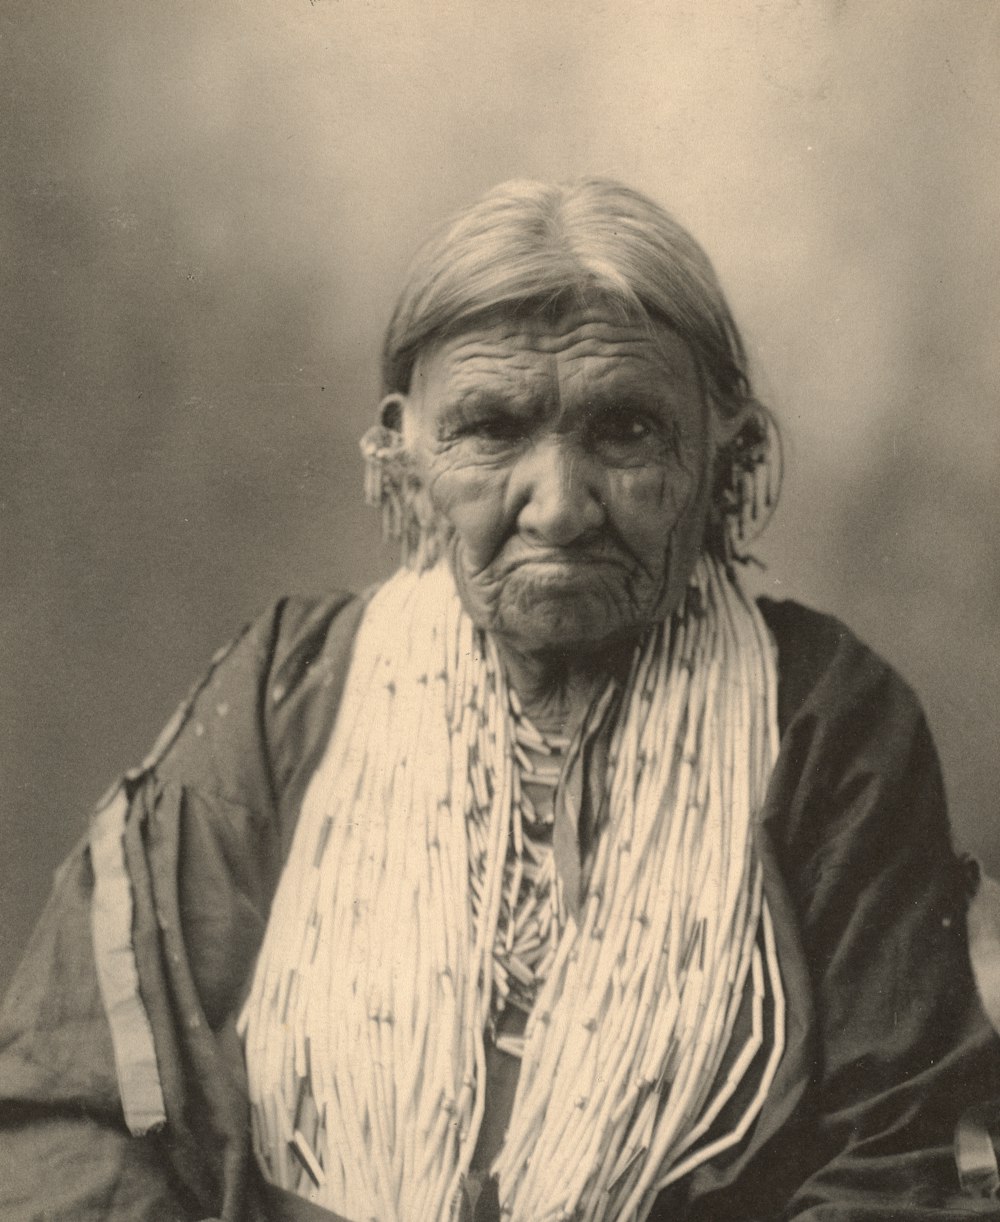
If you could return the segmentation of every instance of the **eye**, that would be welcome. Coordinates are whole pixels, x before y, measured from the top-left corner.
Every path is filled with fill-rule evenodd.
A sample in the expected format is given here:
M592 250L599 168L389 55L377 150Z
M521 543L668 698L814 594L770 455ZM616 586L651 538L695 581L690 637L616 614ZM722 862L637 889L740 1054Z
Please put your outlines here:
M469 434L486 440L511 442L523 440L526 435L526 422L518 417L499 414L492 414L472 423L468 429Z
M495 411L459 420L448 432L449 439L495 446L518 444L528 436L529 422L514 414Z
M649 417L641 412L630 409L621 409L603 413L592 423L592 436L596 442L620 446L639 445L647 441L657 433L656 425Z
M652 431L652 425L648 420L634 413L624 413L607 423L604 434L611 440L628 441L640 441L649 436Z

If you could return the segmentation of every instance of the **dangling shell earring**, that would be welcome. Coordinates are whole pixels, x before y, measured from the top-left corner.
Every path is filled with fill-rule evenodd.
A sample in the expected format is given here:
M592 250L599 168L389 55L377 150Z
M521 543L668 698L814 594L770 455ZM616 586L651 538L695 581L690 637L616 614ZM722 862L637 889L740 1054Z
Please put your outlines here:
M442 534L434 514L430 510L420 481L413 468L412 460L404 445L401 431L379 422L367 430L359 443L365 466L364 489L367 504L381 509L383 539L399 541L403 565L422 571L435 564L441 552Z
M737 561L745 563L752 558L746 548L763 533L774 511L781 483L782 459L780 436L769 411L755 402L748 418L732 441L718 454L713 501L717 518L709 540L728 566Z

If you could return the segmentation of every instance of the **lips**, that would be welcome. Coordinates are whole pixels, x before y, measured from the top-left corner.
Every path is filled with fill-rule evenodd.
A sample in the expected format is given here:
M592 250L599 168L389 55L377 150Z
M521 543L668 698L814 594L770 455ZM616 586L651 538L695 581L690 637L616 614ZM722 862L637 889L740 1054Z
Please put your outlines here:
M506 568L516 568L522 565L625 565L626 559L616 547L609 547L607 542L594 546L579 545L568 547L533 547L518 539L510 539L502 551L501 564Z
M537 577L568 580L575 576L583 576L601 568L611 568L628 571L629 567L623 558L606 554L581 553L550 550L505 558L502 565L503 575L507 576L515 572L527 570Z

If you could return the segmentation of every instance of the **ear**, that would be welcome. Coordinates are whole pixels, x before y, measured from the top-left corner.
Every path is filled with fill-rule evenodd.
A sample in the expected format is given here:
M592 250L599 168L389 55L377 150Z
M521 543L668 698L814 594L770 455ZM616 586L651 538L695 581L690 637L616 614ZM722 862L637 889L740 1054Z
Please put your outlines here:
M735 414L731 415L724 415L713 402L710 406L710 425L712 446L715 453L728 447L738 435L745 425L753 410L752 405L748 404Z
M393 392L383 398L379 406L379 422L385 428L400 435L405 446L412 444L416 430L416 415L411 396L401 392Z
M382 399L378 411L379 422L383 427L392 431L402 433L404 424L404 411L406 396L398 392L393 392Z

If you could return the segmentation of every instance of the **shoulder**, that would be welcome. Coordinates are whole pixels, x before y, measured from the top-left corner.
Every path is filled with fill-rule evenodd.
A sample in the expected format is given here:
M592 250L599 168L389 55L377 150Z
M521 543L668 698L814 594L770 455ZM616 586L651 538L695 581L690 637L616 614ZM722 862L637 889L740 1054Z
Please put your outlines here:
M317 599L294 599L284 601L281 626L261 700L263 728L270 769L270 779L282 826L282 838L285 849L297 816L300 799L329 741L352 655L355 638L367 597L342 593Z
M319 682L323 686L331 686L330 676L349 654L366 599L348 591L334 591L318 597L294 596L283 598L261 619L261 625L271 628L272 647L266 674L271 705L280 705L300 694L303 687Z
M781 742L764 819L780 844L795 846L796 856L785 861L788 870L802 874L801 854L814 858L815 869L830 866L831 854L853 862L860 876L867 876L863 862L880 863L920 854L939 863L952 858L943 784L934 743L918 697L894 669L838 620L795 603L760 600L760 609L777 645Z
M898 672L839 619L807 607L795 601L760 598L757 604L777 646L779 685L779 723L783 737L802 718L819 717L826 719L863 714L878 720L890 715L908 721L923 717L916 695Z
M280 599L240 631L211 660L135 774L155 771L159 777L263 812L280 794L292 751L289 739L297 736L296 754L302 755L302 740L315 740L332 722L364 600L350 592L337 591L318 597L293 596Z

